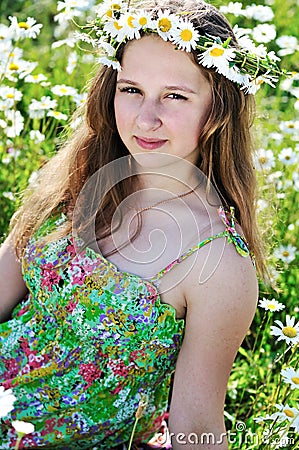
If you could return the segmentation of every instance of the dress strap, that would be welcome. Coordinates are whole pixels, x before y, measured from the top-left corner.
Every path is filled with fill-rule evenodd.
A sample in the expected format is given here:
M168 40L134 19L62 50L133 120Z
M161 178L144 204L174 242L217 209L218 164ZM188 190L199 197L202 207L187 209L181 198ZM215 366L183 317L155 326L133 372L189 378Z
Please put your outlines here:
M149 281L157 285L157 282L167 273L174 267L208 243L218 238L226 237L228 244L232 242L235 246L236 250L241 257L246 257L251 255L245 238L238 233L235 227L236 220L235 218L234 207L230 207L229 210L225 209L224 207L220 206L217 210L219 216L225 226L225 230L205 239L199 243L195 245L182 254L176 259L172 262L166 267L160 271L155 276L148 278Z

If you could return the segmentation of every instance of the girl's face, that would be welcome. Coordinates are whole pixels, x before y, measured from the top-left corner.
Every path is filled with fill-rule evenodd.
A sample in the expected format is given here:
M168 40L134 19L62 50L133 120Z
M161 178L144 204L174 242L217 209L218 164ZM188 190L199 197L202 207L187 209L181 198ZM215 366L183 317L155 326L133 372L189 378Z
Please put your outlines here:
M116 122L119 134L129 151L133 156L139 153L160 152L180 157L194 163L198 160L198 142L202 128L207 118L212 100L212 93L210 85L199 67L186 52L176 49L172 43L163 41L160 37L152 36L146 36L138 40L134 40L126 46L122 61L122 69L118 74L114 105L115 109Z

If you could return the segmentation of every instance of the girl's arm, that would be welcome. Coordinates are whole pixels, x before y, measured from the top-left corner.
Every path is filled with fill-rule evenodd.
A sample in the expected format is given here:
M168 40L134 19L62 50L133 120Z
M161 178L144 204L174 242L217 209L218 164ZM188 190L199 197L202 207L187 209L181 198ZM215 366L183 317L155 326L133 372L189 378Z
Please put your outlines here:
M200 261L204 261L206 257L208 262L203 270L202 262L196 262L191 272L185 280L185 295L187 303L187 310L185 336L178 360L175 375L169 422L170 432L175 434L172 439L173 450L203 449L228 450L223 412L228 379L237 352L248 330L255 312L258 294L257 278L250 258L244 258L238 255L233 245L225 245L223 255L219 257L223 243L222 238L213 243L214 249L209 255L208 247L201 249ZM202 277L207 276L206 282L199 284L199 273ZM215 245L220 248L215 251Z
M21 268L21 264L16 256L12 239L9 236L0 248L0 323L4 322L8 320L14 307L23 299L27 292L26 286L22 276Z

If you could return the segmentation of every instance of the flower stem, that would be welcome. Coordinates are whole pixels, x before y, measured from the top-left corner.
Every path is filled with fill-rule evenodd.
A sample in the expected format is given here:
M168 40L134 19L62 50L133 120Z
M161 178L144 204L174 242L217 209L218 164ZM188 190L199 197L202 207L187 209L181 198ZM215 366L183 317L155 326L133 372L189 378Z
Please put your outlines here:
M131 434L129 443L128 448L127 450L131 450L131 447L132 445L135 432L138 420L139 420L138 417L136 417L133 427Z
M19 448L20 443L23 436L23 434L18 434L17 440L16 443L14 450L18 450Z

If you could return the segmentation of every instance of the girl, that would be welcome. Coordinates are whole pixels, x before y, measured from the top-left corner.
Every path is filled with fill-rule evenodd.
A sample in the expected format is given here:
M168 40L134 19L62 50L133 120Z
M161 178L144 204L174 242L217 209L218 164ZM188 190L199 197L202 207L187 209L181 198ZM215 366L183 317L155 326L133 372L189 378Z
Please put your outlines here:
M252 122L253 92L262 80L272 83L279 70L269 55L264 58L240 47L226 19L213 7L201 1L159 1L131 7L126 3L106 1L100 8L96 20L87 27L92 33L80 37L107 52L101 58L102 65L91 86L82 123L73 136L40 172L37 184L30 188L22 206L13 218L10 235L2 246L0 256L1 315L0 338L0 381L5 388L12 388L17 399L13 410L3 422L0 437L1 449L12 448L17 440L10 423L13 418L34 423L35 432L22 439L22 448L93 449L104 450L130 448L133 440L135 448L157 448L158 439L165 446L161 432L170 402L169 425L172 449L228 449L223 414L227 382L235 356L253 318L258 294L255 265L260 274L264 273L262 250L255 219L256 186L251 156L250 126Z

